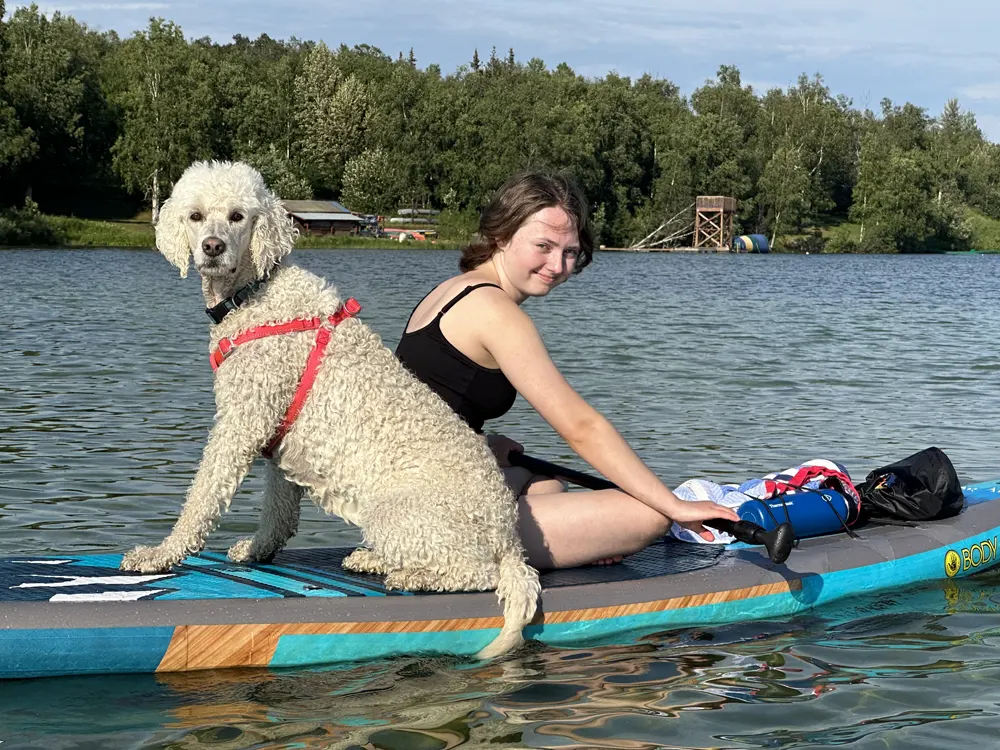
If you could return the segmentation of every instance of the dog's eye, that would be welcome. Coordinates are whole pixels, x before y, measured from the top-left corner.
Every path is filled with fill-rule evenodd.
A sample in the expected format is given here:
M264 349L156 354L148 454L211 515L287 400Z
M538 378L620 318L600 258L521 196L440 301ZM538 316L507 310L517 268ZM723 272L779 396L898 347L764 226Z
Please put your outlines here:
M195 211L190 214L190 220L196 222L201 222L204 218L201 212Z
M236 223L242 221L244 217L240 212L234 211L229 217L230 221Z

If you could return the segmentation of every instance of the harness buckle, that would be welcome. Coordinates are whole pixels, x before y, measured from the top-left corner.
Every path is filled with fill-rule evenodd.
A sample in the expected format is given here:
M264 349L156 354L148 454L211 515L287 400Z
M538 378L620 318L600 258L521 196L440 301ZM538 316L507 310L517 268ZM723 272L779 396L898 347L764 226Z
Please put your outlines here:
M340 307L327 319L330 324L335 327L349 318L354 317L362 309L360 304L356 299L352 297L342 303Z
M211 359L211 363L213 371L217 369L235 349L236 345L229 336L220 340L216 349L212 352Z

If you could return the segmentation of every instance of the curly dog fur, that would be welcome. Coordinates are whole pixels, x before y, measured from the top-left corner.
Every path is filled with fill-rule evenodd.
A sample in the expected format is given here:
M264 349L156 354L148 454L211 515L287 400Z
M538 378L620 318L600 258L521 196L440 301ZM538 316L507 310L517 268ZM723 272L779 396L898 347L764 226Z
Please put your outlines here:
M437 591L496 590L504 605L504 628L480 655L486 659L522 644L522 629L533 618L540 589L537 571L528 565L516 528L517 504L486 444L429 388L409 373L363 321L351 318L336 326L312 389L299 416L266 466L266 482L258 531L229 549L231 561L269 561L297 530L301 495L308 494L322 509L362 528L364 545L344 561L350 570L383 574L388 588ZM200 273L206 304L214 306L257 278L268 280L248 301L209 329L212 349L223 339L263 324L332 315L342 304L336 290L311 272L279 263L292 249L295 237L289 216L255 170L241 163L198 162L185 171L162 210L155 232L158 250L185 275L191 260ZM123 556L122 569L148 573L166 570L201 548L250 468L277 429L295 393L316 334L310 331L258 339L241 345L215 372L216 419L180 516L169 536L157 547L138 547Z

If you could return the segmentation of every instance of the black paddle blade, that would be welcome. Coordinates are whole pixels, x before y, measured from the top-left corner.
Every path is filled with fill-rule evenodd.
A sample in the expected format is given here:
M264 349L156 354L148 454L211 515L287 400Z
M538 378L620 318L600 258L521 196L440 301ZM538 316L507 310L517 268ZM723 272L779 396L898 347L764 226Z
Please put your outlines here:
M788 522L781 524L771 531L767 531L759 525L743 520L736 522L725 519L712 519L704 524L731 535L739 541L753 545L760 545L764 546L771 561L775 564L781 564L786 560L790 553L794 543L794 530Z

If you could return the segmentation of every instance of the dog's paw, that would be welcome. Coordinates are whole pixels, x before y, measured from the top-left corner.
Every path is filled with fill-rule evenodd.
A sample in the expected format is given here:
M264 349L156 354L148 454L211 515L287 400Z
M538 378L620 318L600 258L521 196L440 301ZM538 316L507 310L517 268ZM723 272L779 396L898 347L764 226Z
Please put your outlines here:
M179 561L175 559L164 551L162 547L138 546L124 555L119 567L120 570L125 571L139 572L149 574L169 571L171 567Z
M254 561L254 559L251 555L251 550L253 541L253 537L241 539L228 550L227 555L228 560L235 563L244 563Z
M420 591L444 591L440 578L429 571L422 569L396 569L387 574L384 580L384 587L389 590Z
M364 548L359 548L342 560L342 567L353 572L374 574L381 575L388 572L388 567L383 559L377 555L374 551Z
M273 559L276 551L262 551L254 546L254 537L241 539L228 550L227 556L230 561L236 563L269 562Z

